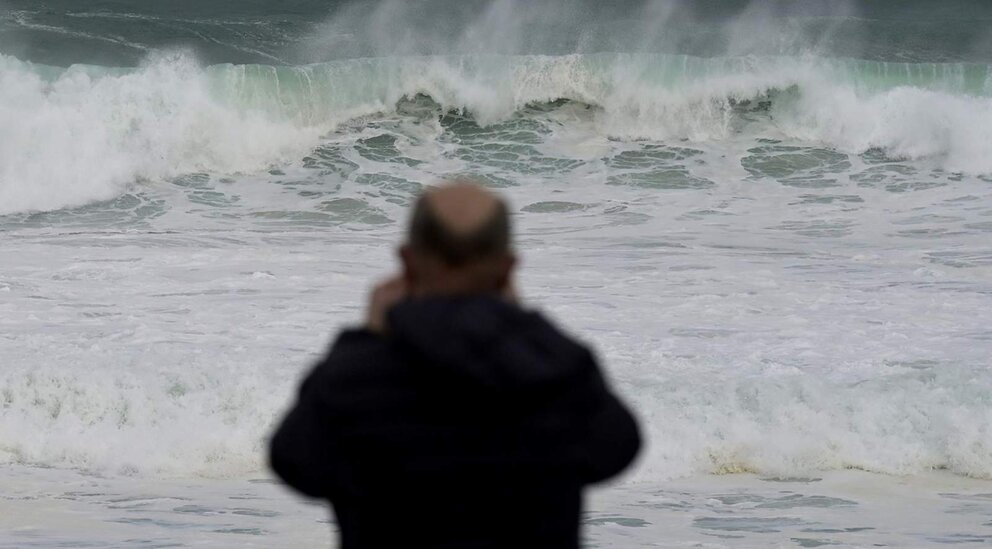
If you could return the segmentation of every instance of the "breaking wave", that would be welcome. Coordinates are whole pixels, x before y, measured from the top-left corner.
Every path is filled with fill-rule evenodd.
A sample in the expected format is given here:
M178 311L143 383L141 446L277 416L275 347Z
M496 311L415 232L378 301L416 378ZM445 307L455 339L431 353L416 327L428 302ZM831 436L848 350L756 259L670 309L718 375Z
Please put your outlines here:
M177 53L154 55L139 69L84 66L61 68L35 65L0 55L0 214L56 209L112 198L137 182L197 171L216 173L251 172L300 159L327 132L348 119L394 110L402 98L426 94L443 110L462 110L484 125L513 117L526 105L566 99L594 106L598 131L620 139L719 141L741 133L815 142L849 153L881 148L894 157L931 160L944 169L972 173L992 173L992 65L962 63L897 63L808 57L734 57L712 58L651 54L401 57L354 59L303 66L227 65L199 66L189 55Z
M900 475L939 469L980 478L992 478L992 448L988 426L992 424L987 402L992 379L984 373L909 367L901 374L855 383L829 382L804 374L736 379L732 376L708 378L697 365L677 374L671 364L642 365L670 372L664 384L648 387L623 387L642 413L650 444L638 476L656 481L700 474L748 472L786 476L849 468ZM266 440L292 391L293 376L283 369L248 367L233 360L230 364L191 364L175 371L139 372L127 367L98 369L16 368L0 376L2 411L0 415L0 463L69 467L122 474L228 477L255 473L263 467Z

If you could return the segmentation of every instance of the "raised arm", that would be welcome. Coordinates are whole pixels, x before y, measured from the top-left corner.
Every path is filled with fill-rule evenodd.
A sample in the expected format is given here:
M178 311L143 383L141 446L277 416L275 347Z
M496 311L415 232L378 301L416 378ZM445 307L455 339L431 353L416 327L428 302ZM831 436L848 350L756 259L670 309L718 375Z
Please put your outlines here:
M328 419L317 387L321 364L307 377L301 387L298 400L286 416L272 438L269 450L270 467L287 484L299 492L312 497L329 498L332 490L332 470L334 458L333 443L329 436Z
M311 497L331 498L343 474L342 470L343 464L337 437L334 402L334 373L336 369L346 367L355 360L354 354L377 337L366 330L351 330L343 333L336 342L327 358L315 367L302 384L297 401L285 417L272 438L269 450L270 467L279 477L296 490Z
M622 472L635 458L641 446L641 438L638 426L630 411L609 388L591 354L587 357L591 363L587 369L582 389L584 408L580 453L580 471L585 482L594 483L606 480Z

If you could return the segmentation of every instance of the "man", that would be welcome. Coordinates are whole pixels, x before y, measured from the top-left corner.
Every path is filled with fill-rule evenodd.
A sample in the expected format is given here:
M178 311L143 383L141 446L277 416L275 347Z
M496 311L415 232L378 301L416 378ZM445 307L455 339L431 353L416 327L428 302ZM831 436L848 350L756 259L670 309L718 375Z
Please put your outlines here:
M305 378L297 402L275 434L271 444L271 466L286 483L306 495L329 500L335 509L343 548L578 548L582 487L615 476L633 460L641 442L635 420L607 387L591 353L534 312L525 311L516 302L511 281L516 261L511 249L509 215L505 203L476 185L462 181L430 190L415 205L407 243L399 250L404 272L374 289L365 327L343 332L325 359Z

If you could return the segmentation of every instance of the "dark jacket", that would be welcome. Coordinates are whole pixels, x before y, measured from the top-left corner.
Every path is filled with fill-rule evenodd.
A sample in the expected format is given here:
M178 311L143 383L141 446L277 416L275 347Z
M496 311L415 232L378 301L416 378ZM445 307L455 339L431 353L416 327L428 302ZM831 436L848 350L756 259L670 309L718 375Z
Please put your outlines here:
M286 483L305 494L331 501L340 527L342 548L577 548L582 486L615 476L633 460L641 442L634 419L608 388L589 350L560 332L540 315L490 297L412 299L393 308L388 315L388 336L379 336L363 330L346 331L301 385L299 399L273 437L270 456L272 468Z

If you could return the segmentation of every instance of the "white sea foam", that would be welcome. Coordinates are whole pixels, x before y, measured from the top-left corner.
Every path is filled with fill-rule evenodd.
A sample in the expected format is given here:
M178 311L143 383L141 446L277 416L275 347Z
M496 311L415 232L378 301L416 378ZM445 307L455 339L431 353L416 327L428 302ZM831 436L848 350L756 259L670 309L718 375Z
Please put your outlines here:
M699 371L672 378L639 399L651 419L647 427L654 445L639 474L645 480L666 479L697 474L750 472L789 478L826 470L856 469L895 475L909 475L939 469L980 478L992 478L992 432L992 414L984 398L992 386L989 375L934 372L910 373L861 382L836 382L805 374L770 374L771 368L744 376L735 366L715 377Z
M932 159L947 170L979 174L992 172L992 100L986 97L963 96L940 91L903 86L876 94L865 96L849 88L834 86L814 86L806 88L795 103L775 113L778 127L789 137L821 141L846 152L860 152L873 148L883 149L891 156L914 159Z
M114 367L105 362L100 368L70 362L51 367L25 369L8 367L0 378L5 405L0 427L0 462L67 467L124 474L158 474L211 477L247 474L263 467L264 437L284 399L271 392L273 379L253 366L217 363L201 364L186 361L167 365L169 371L150 372L141 367Z
M929 260L898 251L872 259L853 260L839 247L824 255L750 249L719 229L685 241L691 248L632 248L622 229L596 226L602 217L583 213L523 215L525 291L583 338L594 343L619 391L633 403L649 441L634 478L653 481L710 473L749 472L775 476L794 476L847 468L902 475L938 469L992 479L992 376L988 371L988 302L981 267L959 268L945 276L955 291L941 293L917 273ZM255 473L264 467L266 439L308 367L334 330L361 317L362 287L389 267L389 251L382 239L398 240L401 227L394 225L383 235L349 237L345 229L309 237L304 233L252 235L252 226L217 238L186 228L182 234L58 235L7 241L0 313L4 367L0 375L0 461L138 475L230 477ZM641 239L676 237L671 222L686 205L659 197L646 207L658 216L635 227ZM745 196L749 219L768 218L775 207ZM514 193L517 204L555 194L531 185ZM613 188L597 192L624 200L639 193ZM550 224L578 235L543 235L537 230ZM584 197L591 199L599 187L586 187Z
M979 478L992 478L992 414L985 401L992 382L988 375L965 376L929 372L860 384L826 382L810 374L743 376L731 364L715 377L699 366L672 376L670 364L619 364L625 370L621 377L636 381L619 386L634 402L650 444L637 470L638 480L658 481L701 474L747 472L786 477L850 468L906 476L936 469ZM75 468L121 474L224 477L250 474L264 468L265 439L293 391L294 378L275 375L293 364L201 362L187 360L154 367L88 367L84 364L62 363L55 366L5 369L0 381L5 412L0 417L0 462ZM640 367L669 372L669 377L660 385L643 386L636 383Z

